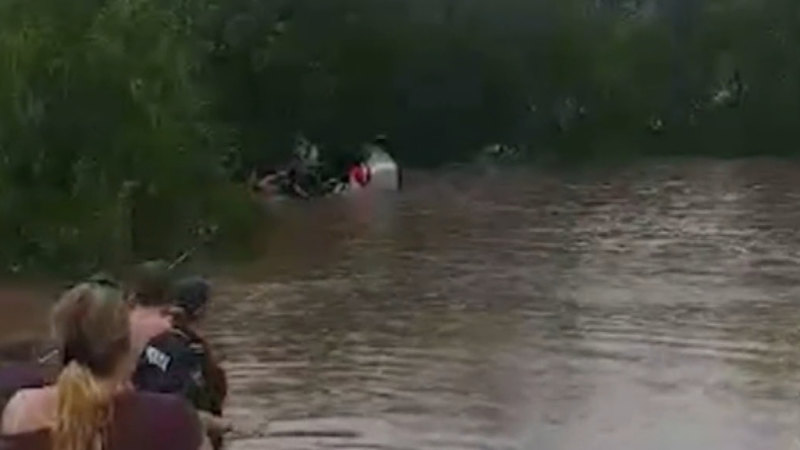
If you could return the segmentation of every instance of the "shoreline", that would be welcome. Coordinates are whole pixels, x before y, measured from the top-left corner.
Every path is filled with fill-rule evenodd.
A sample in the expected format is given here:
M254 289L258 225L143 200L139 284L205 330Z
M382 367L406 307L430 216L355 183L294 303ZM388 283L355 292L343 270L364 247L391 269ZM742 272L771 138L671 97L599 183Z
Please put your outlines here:
M32 357L37 348L45 341L48 333L48 322L52 293L50 287L37 287L16 284L0 286L0 340L0 361L4 361Z

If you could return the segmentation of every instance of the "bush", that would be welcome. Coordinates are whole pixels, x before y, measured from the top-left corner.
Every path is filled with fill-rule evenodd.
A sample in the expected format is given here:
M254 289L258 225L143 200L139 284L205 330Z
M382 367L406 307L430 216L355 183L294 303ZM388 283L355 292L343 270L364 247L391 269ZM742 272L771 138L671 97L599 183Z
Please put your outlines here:
M193 34L177 11L153 0L79 0L67 3L49 0L11 0L0 5L0 145L3 156L0 166L0 211L2 215L0 259L6 268L38 266L71 271L93 266L121 263L133 257L169 255L188 243L197 224L215 214L207 200L210 194L227 189L228 179L218 170L219 158L206 98L197 81L200 65Z

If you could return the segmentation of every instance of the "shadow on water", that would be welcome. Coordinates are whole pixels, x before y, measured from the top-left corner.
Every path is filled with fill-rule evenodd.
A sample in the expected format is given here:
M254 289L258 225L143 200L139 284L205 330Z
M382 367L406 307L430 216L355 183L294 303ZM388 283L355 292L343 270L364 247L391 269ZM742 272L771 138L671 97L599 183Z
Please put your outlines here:
M241 428L230 444L233 449L381 448L386 449L576 449L793 448L800 392L796 256L800 165L783 161L730 161L689 160L565 174L504 170L481 173L412 174L402 194L286 205L262 241L264 258L233 276L221 280L207 331L224 356L233 388L228 411Z

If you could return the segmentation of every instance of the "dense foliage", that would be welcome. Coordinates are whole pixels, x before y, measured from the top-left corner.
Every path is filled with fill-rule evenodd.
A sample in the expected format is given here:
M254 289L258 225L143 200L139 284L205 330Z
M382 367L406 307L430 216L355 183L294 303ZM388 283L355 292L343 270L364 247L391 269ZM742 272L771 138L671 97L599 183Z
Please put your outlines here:
M396 155L407 164L432 164L473 157L477 149L495 142L520 147L533 158L551 160L601 158L646 153L705 153L722 154L785 153L796 129L791 124L800 108L798 58L792 51L800 38L799 5L791 0L468 0L343 0L335 2L228 0L216 30L218 52L210 73L220 102L222 118L241 134L239 142L248 162L281 154L299 129L328 146L330 151L351 147L377 133L388 134Z
M197 86L203 60L191 29L178 9L148 0L82 0L74 2L43 0L6 0L0 9L0 194L0 238L0 261L11 271L42 267L69 271L122 262L134 256L168 255L191 242L196 230L223 214L230 214L231 188L220 166L207 95ZM66 263L78 263L79 267L62 267Z
M388 136L395 154L405 165L427 165L473 158L479 149L494 142L514 146L533 159L554 161L650 154L707 153L725 155L764 153L790 154L799 129L793 123L800 110L800 4L790 0L320 0L4 0L0 5L0 225L2 267L16 270L43 263L55 268L67 261L90 266L120 262L135 256L168 255L196 240L196 230L213 222L230 234L244 234L252 217L240 181L252 167L284 160L299 132L320 143L328 154L346 151L380 133Z

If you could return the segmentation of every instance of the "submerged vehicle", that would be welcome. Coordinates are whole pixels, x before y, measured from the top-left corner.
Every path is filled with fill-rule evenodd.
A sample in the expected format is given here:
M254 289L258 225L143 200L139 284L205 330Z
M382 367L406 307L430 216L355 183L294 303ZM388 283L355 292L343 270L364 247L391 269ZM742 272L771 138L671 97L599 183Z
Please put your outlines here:
M320 170L311 170L292 164L284 170L271 173L257 181L254 186L257 192L268 202L282 201L288 199L307 199L352 194L361 191L396 191L400 189L401 180L399 167L393 158L385 150L377 148L371 148L363 162L351 164L343 173L322 174Z

